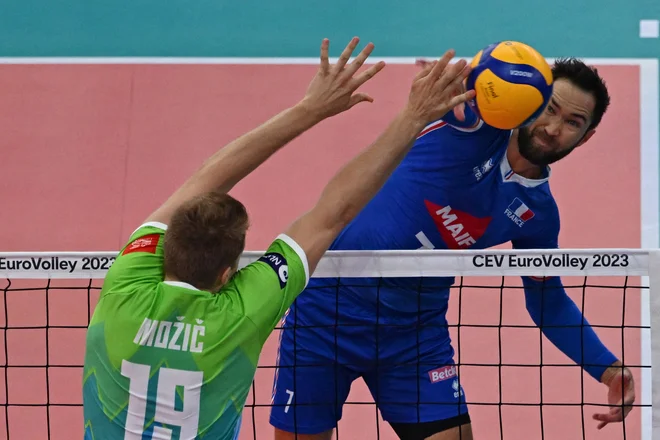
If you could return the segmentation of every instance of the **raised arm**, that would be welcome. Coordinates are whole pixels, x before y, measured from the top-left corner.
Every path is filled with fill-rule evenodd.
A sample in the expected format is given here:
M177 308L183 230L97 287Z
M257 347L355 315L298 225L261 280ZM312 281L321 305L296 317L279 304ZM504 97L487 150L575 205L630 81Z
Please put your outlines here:
M425 125L441 117L457 105L473 97L473 91L457 95L455 91L469 72L469 67L464 60L449 66L449 62L454 55L453 51L448 51L439 61L424 68L414 79L407 104L375 142L352 160L336 174L326 186L314 208L294 222L285 233L294 239L306 254L310 273L314 271L319 260L336 236L357 214L380 189L404 157Z
M328 60L329 41L324 39L321 46L321 63L302 100L295 105L285 110L258 127L238 138L221 149L205 161L200 168L155 211L147 218L146 222L158 222L168 224L173 212L185 202L201 194L211 191L227 192L240 181L280 149L301 134L325 119L347 110L361 102L373 102L372 97L362 93L354 93L359 87L379 72L384 66L383 62L377 63L358 75L354 76L374 49L374 44L368 44L351 64L347 64L360 39L356 37L345 48L336 65L330 66Z

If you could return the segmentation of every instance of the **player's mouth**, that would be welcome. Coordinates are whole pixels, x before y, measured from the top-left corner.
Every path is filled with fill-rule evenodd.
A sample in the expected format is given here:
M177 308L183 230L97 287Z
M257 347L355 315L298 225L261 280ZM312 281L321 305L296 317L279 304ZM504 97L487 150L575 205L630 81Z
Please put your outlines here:
M535 144L538 146L544 149L553 149L553 144L550 140L543 137L539 135L534 135Z

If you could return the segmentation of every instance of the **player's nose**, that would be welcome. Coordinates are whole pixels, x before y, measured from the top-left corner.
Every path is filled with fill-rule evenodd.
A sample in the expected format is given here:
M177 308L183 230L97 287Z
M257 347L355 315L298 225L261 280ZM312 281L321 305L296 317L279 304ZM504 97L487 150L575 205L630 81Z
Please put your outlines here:
M559 121L553 120L548 123L544 128L545 133L549 136L553 137L558 135L559 134L561 129L561 125Z

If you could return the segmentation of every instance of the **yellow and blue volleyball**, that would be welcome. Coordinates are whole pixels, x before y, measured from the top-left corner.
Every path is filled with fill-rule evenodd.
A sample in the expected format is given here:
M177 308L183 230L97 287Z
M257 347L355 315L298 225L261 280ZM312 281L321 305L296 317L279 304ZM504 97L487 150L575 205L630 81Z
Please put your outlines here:
M472 70L466 81L466 89L475 89L476 97L468 103L473 110L486 124L499 129L513 129L527 125L535 120L544 111L552 94L553 78L550 66L540 53L530 46L517 41L505 41L492 44L477 53L471 63Z

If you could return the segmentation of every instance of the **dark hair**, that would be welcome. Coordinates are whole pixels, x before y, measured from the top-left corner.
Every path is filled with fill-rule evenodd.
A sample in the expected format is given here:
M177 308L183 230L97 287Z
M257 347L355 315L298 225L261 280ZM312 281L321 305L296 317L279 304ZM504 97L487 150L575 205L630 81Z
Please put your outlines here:
M589 129L596 128L599 124L610 103L610 97L604 80L599 76L598 71L595 67L589 66L579 59L573 58L561 58L556 60L552 67L552 71L554 80L562 79L566 79L579 88L584 91L592 94L595 100L595 105L592 116L592 121Z
M227 268L234 268L245 246L245 237L249 225L247 211L242 203L225 193L211 192L195 198L183 204L173 215L165 235L164 246L164 269L165 273L202 290L209 290L215 286L220 275Z

